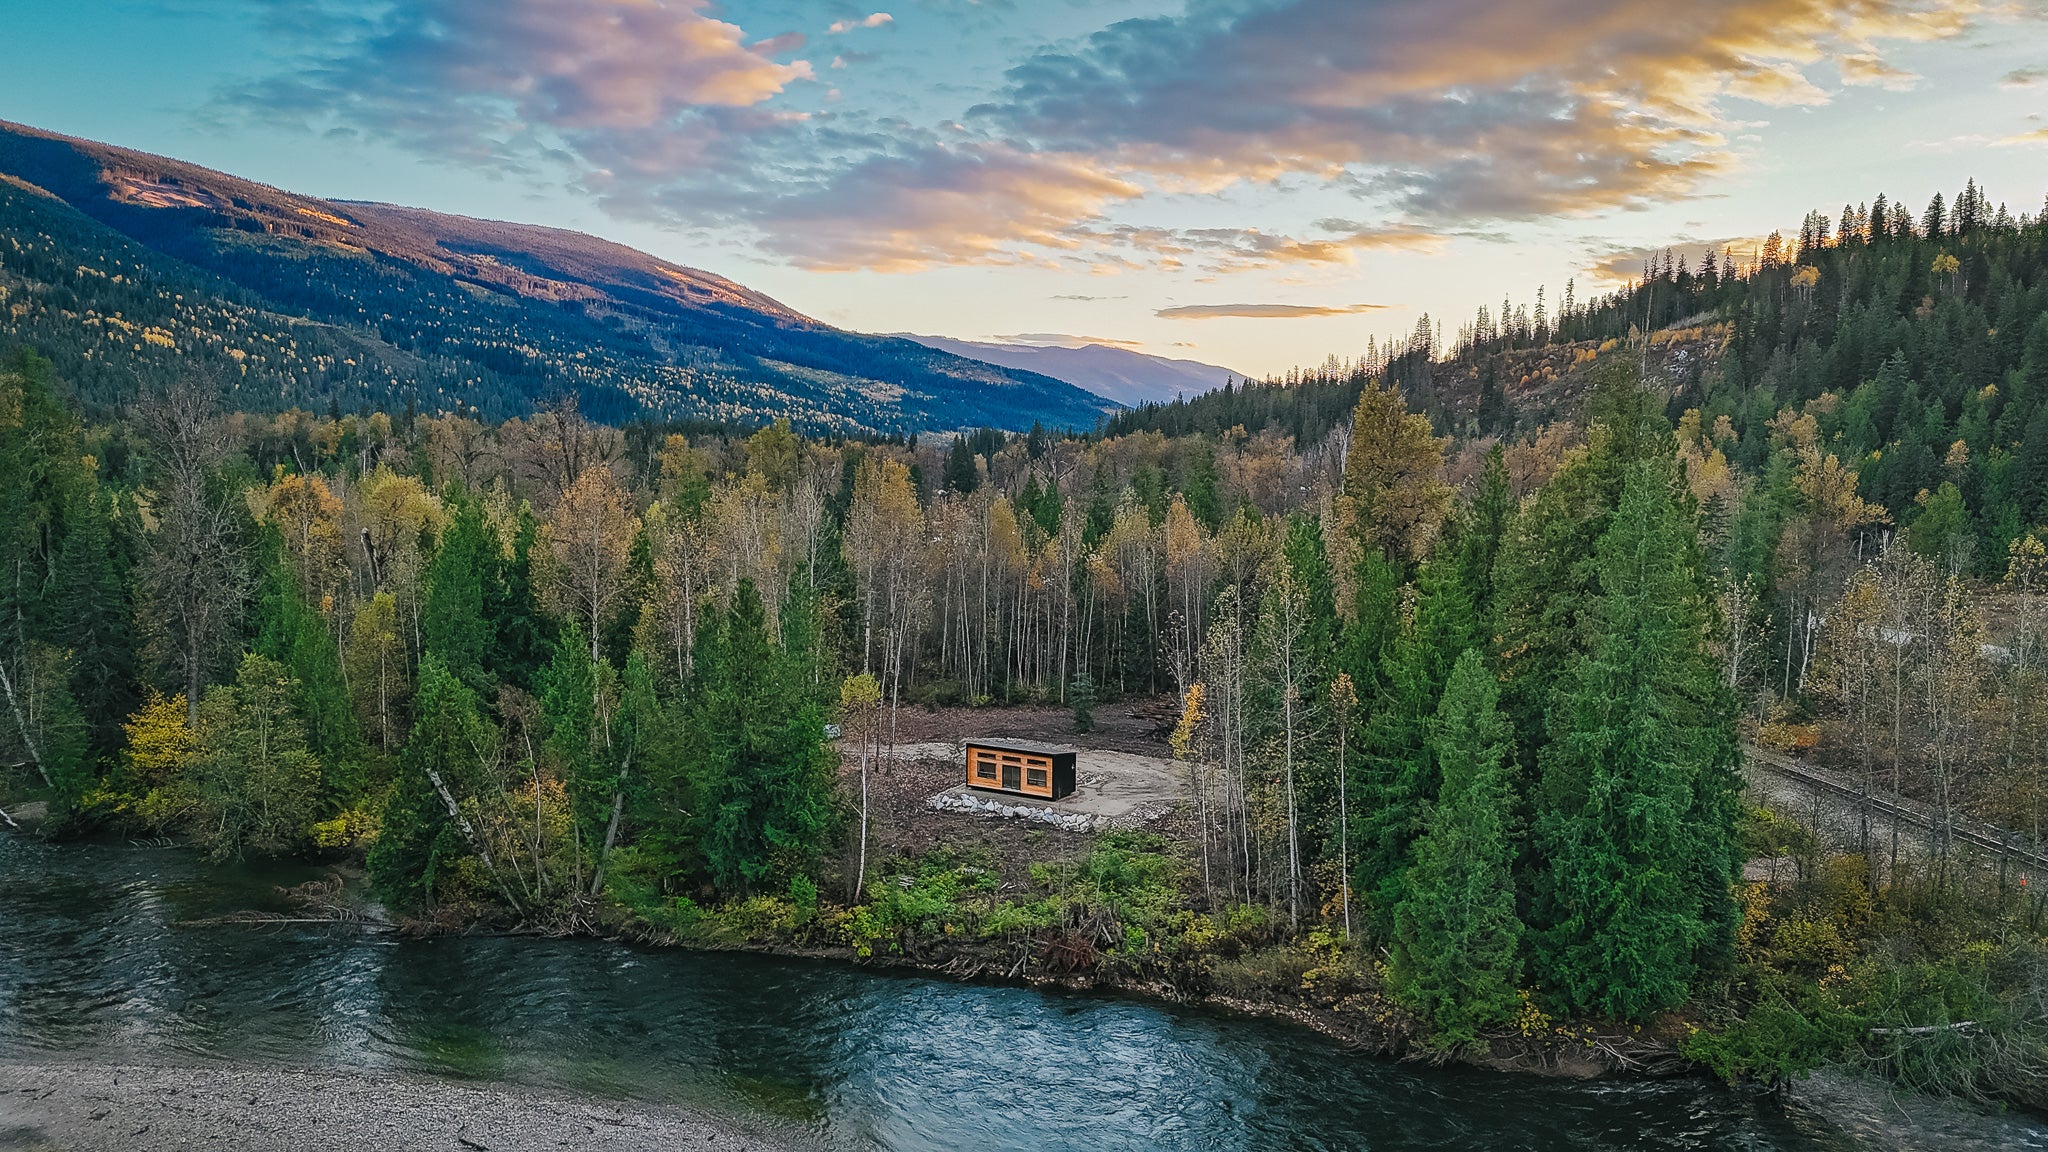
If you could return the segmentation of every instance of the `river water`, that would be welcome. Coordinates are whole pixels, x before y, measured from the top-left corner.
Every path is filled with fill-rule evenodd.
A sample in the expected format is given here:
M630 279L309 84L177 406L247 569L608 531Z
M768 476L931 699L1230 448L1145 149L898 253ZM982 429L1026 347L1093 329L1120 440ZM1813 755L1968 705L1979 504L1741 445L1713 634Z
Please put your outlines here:
M486 937L402 940L310 927L179 926L183 922L250 908L282 910L274 887L316 877L310 867L210 867L183 850L100 844L49 845L0 834L0 1056L172 1064L224 1061L440 1076L689 1106L840 1147L896 1150L1343 1149L1837 1149L1845 1146L1755 1093L1734 1093L1703 1081L1573 1084L1460 1069L1422 1069L1358 1056L1303 1028L1121 999L965 984L826 963L565 941Z

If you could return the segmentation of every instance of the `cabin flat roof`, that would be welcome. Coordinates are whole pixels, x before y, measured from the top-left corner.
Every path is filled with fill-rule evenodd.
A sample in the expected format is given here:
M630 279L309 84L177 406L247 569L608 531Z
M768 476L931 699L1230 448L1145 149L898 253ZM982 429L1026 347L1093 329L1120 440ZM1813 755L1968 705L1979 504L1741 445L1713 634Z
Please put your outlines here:
M1026 740L993 737L989 738L969 737L962 742L965 747L980 747L1041 755L1075 755L1075 749L1068 747Z

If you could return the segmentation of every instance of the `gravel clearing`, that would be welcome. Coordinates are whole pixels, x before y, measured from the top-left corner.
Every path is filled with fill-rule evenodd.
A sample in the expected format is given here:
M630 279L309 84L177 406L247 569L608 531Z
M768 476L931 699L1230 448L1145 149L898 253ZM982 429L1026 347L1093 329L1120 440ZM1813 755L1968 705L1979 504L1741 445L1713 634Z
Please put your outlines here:
M747 1132L732 1123L671 1106L572 1098L535 1090L334 1072L234 1067L169 1068L88 1064L0 1062L0 1150L7 1152L189 1152L200 1149L216 1152L496 1152L670 1152L713 1148L722 1152L774 1152L807 1146L793 1140Z

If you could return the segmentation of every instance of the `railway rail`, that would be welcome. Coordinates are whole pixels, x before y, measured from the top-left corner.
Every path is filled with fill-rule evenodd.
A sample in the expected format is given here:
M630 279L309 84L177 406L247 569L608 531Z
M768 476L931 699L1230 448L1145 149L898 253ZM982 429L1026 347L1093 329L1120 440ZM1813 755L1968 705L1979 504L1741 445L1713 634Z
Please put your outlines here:
M1881 796L1866 796L1853 785L1823 770L1806 765L1792 758L1753 746L1744 745L1745 765L1765 770L1815 789L1858 802L1868 802L1873 814L1931 831L1937 830L1940 822L1934 814L1919 806L1896 802ZM2048 855L2022 844L2014 835L1986 825L1955 821L1949 831L1955 840L2005 855L2010 859L2031 869L2048 872Z

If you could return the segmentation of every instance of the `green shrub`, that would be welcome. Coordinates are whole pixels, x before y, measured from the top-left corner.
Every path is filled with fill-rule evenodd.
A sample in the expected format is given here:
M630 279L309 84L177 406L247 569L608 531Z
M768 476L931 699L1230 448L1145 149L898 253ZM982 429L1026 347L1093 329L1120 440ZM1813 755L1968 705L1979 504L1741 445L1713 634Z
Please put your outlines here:
M793 910L794 925L799 928L806 926L817 917L819 896L817 885L807 876L799 874L791 878L788 893L788 900Z

